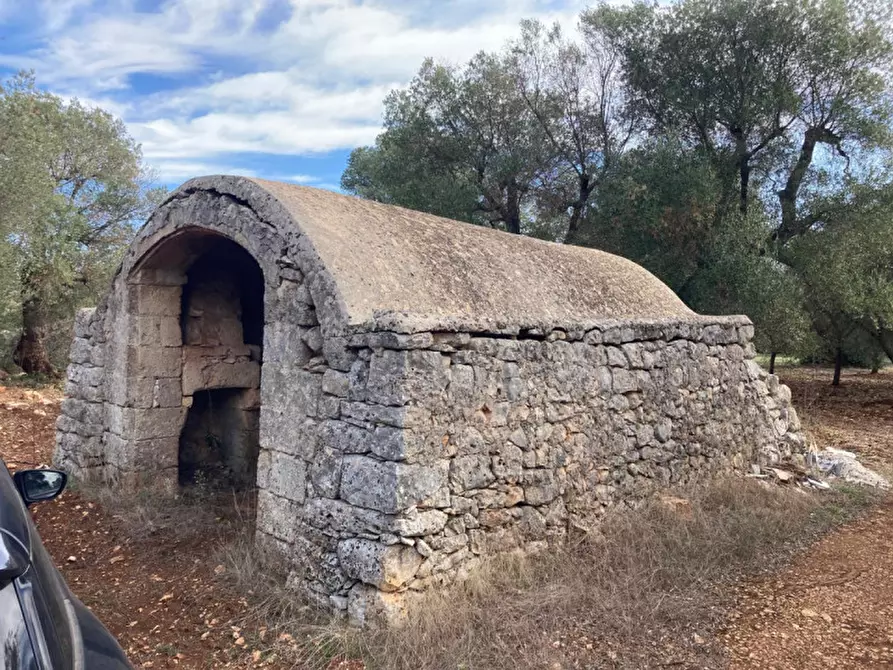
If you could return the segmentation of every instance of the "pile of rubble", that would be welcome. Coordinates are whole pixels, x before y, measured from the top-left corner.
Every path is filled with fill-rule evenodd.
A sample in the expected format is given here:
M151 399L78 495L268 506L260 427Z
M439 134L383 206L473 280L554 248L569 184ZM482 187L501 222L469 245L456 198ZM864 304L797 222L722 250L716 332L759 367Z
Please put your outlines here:
M773 480L778 483L822 490L831 489L829 481L841 481L853 484L872 487L886 490L890 488L890 483L886 478L860 463L855 453L841 449L827 448L822 450L812 450L799 460L766 467L766 466L753 465L747 477L768 480Z

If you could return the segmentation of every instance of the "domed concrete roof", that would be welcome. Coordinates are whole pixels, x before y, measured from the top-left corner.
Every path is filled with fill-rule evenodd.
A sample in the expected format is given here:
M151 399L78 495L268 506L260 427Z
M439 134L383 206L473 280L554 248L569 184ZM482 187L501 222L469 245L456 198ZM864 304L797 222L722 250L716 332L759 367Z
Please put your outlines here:
M328 286L335 286L342 324L346 330L386 329L408 332L427 330L504 331L534 328L576 328L618 319L676 320L697 318L669 287L639 265L621 257L598 250L547 242L318 189L279 182L228 176L191 179L172 194L170 200L202 192L232 197L288 238L298 238L310 261L329 276Z

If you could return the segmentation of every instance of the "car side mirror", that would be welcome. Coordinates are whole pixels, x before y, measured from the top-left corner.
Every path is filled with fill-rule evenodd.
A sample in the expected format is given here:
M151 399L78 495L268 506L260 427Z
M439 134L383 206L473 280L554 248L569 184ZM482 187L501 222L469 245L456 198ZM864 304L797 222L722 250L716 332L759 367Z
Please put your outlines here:
M38 470L25 470L17 472L13 475L15 484L26 505L49 500L56 498L64 490L68 478L65 473L57 470L42 469Z

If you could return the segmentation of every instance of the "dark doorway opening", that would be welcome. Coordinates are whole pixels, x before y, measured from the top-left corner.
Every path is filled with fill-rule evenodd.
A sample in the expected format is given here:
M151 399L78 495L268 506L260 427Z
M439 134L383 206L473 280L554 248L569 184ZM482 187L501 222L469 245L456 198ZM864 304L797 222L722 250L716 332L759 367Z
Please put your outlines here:
M242 389L222 388L195 392L180 438L178 469L180 486L201 485L216 489L229 488L236 490L247 490L254 487L259 449L259 394L257 389Z

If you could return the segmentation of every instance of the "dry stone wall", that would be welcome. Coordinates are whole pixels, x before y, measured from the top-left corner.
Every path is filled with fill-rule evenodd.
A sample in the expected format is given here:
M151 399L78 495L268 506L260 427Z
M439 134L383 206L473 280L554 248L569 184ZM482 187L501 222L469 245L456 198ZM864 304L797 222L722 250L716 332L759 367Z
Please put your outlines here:
M788 389L753 362L752 327L745 318L694 323L616 323L574 335L561 330L512 338L454 333L368 333L330 340L327 367L283 378L267 390L271 397L289 397L289 386L302 389L294 407L316 407L296 429L288 454L272 450L262 456L260 532L296 561L296 579L304 579L312 592L361 621L373 610L395 615L410 595L464 576L485 556L512 550L535 552L564 541L569 533L589 531L610 507L634 505L656 489L746 467L753 461L774 462L803 449L803 439ZM305 491L303 499L288 492Z

